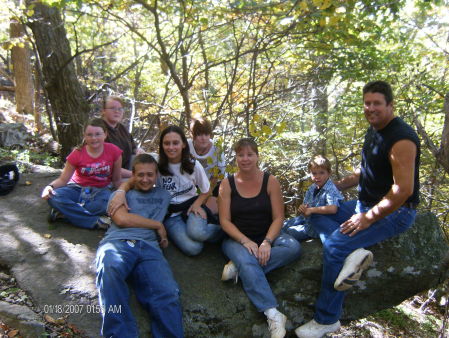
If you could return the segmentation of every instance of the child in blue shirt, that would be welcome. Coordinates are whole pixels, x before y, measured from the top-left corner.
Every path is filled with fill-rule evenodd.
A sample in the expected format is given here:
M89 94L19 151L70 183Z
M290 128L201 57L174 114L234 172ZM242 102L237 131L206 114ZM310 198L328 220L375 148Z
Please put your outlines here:
M307 166L313 183L307 191L302 205L298 208L299 216L286 220L283 226L282 231L289 234L299 241L303 241L312 238L320 238L323 243L326 238L334 229L317 229L312 226L311 216L314 214L336 214L340 203L344 198L330 178L331 172L331 165L328 159L320 154L312 158Z

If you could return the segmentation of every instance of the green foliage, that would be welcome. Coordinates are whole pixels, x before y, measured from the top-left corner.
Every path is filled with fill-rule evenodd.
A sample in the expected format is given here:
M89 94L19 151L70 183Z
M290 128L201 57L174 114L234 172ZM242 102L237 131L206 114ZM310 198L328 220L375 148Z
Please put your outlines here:
M10 149L0 148L0 157L3 161L10 162L16 162L20 172L28 172L31 165L35 164L48 166L52 167L56 167L59 163L59 159L53 155L46 153L41 152L35 149L30 148L24 149Z
M396 94L395 112L412 124L419 118L433 142L439 146L444 118L443 99L449 88L447 61L448 1L332 0L302 0L295 2L237 0L220 2L205 0L191 1L95 0L45 0L47 4L57 6L62 12L80 80L83 84L89 97L98 92L121 95L128 104L135 102L136 115L133 122L135 134L153 143L147 147L155 150L158 130L168 124L179 124L187 127L192 116L203 115L212 120L228 161L232 160L231 145L240 137L253 135L261 146L262 165L278 176L288 203L293 209L301 201L308 184L306 163L315 152L325 153L333 162L335 179L357 168L360 162L360 150L367 125L362 113L361 88L365 82L376 79L391 81ZM448 207L445 197L449 191L447 174L435 164L434 156L423 143L421 172L423 208L435 211L447 228ZM28 18L33 8L17 8L12 1L7 1L8 15L2 14L0 22L6 28L9 16ZM0 30L1 41L8 49L14 42ZM9 50L0 50L4 59L8 59Z
M392 308L380 311L369 317L367 319L381 324L392 336L403 336L405 332L413 332L415 337L436 337L441 324L432 316L418 317L417 310L401 305Z

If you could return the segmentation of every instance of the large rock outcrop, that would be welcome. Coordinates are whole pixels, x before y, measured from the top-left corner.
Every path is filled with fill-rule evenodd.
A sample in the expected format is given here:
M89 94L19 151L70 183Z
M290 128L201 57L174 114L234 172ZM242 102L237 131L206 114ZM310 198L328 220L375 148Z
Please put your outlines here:
M48 206L39 196L43 187L56 176L52 173L23 175L16 189L11 194L0 199L0 242L0 263L9 265L20 286L29 292L42 311L55 317L69 314L69 320L90 337L99 337L100 325L93 262L97 245L104 232L83 230L62 223L50 228L46 220ZM419 292L435 286L448 276L447 267L440 265L448 249L435 217L428 213L419 215L412 229L400 236L370 248L374 252L375 262L363 278L347 295L343 319L354 319L363 317L381 309L390 307ZM172 245L165 251L181 289L186 337L259 337L268 336L264 316L257 312L244 293L240 284L224 283L220 281L222 267L226 262L218 245L209 245L198 257L186 257ZM303 255L297 262L271 273L268 278L279 302L280 310L288 316L287 328L292 329L312 317L314 302L318 293L321 274L321 244L317 241L303 243ZM149 336L147 315L133 302L143 337Z
M0 146L4 147L19 146L23 147L26 143L27 140L30 136L25 126L21 123L0 123Z

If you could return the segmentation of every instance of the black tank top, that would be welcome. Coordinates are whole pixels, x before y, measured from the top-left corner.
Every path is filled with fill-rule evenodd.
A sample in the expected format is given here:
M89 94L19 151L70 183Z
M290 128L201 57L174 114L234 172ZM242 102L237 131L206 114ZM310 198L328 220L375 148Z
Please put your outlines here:
M234 174L228 177L231 189L231 221L243 234L258 244L262 242L265 237L272 222L272 216L271 201L267 191L268 181L270 174L265 172L263 178L261 190L257 196L249 198L242 197L238 192L235 185Z
M370 126L366 134L362 152L362 157L361 174L359 184L359 200L371 204L378 203L390 190L393 183L393 177L391 164L389 160L389 154L393 145L400 140L407 139L412 141L417 146L417 152L415 161L414 188L413 194L408 198L406 202L419 203L419 176L420 154L420 141L415 131L406 123L401 118L396 117L384 128L380 130L376 130Z

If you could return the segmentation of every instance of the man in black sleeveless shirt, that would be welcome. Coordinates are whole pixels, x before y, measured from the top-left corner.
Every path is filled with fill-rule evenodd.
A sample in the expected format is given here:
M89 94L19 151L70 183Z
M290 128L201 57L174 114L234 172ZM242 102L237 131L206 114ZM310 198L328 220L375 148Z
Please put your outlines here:
M327 333L337 331L340 327L339 319L341 315L345 291L358 281L362 272L371 264L373 257L371 252L363 249L407 230L413 224L416 214L416 207L419 202L419 174L420 142L414 130L400 118L393 114L393 93L389 84L382 81L374 81L365 85L363 92L364 114L370 125L367 131L362 151L361 169L336 183L337 187L342 190L358 185L358 199L355 211L347 213L348 208L339 208L339 215L327 217L328 225L337 228L323 245L323 271L320 294L316 303L314 319L294 331L298 337L320 337Z

